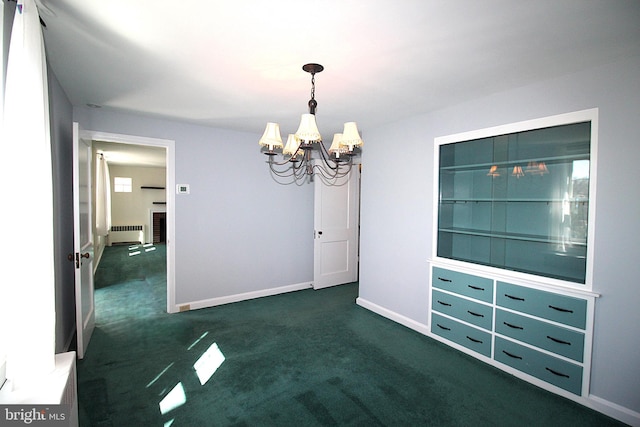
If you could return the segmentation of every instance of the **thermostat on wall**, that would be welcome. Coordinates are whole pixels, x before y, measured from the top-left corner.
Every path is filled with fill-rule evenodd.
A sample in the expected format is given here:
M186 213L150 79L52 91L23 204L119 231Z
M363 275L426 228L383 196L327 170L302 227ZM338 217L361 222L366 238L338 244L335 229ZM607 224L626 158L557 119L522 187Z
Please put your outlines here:
M177 187L177 194L188 194L190 193L190 189L188 184L179 184L175 187Z

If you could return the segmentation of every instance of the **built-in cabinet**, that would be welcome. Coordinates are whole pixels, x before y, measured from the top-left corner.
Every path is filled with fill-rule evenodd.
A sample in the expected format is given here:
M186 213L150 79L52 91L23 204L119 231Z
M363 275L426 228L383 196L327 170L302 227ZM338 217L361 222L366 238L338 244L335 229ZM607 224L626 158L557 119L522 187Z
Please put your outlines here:
M587 396L589 389L594 312L597 294L593 293L591 271L595 182L595 150L597 135L597 109L438 138L435 145L434 238L430 272L429 330L433 337L455 348L542 387L569 397Z
M434 265L431 270L431 333L469 354L480 357L501 368L522 374L523 378L543 386L547 384L577 395L588 392L588 388L593 322L594 295L562 291L554 291L531 287L532 283L524 284L510 283L497 278L476 275Z

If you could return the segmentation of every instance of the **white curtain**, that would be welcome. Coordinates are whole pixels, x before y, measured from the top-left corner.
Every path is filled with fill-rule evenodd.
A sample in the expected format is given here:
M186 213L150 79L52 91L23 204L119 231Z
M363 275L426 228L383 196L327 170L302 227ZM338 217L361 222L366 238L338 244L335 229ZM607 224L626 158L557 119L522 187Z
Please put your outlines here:
M96 233L100 236L108 236L111 226L111 201L110 178L108 163L102 154L99 154L97 158L96 177Z
M0 257L1 339L7 358L7 378L14 390L28 389L36 384L39 378L53 371L55 364L55 294L53 228L53 190L46 62L43 39L35 0L17 0L8 54L3 126L0 153L0 181L3 185L2 193L5 201L0 211L0 222L3 226L2 237L7 253Z

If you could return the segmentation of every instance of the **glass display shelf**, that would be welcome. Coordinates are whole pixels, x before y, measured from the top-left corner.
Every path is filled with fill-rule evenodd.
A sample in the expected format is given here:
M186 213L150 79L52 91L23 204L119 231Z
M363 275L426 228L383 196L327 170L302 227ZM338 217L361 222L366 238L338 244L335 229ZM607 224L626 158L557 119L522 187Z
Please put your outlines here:
M591 121L586 121L443 144L439 145L438 168L437 256L553 278L578 283L585 283L587 254L591 155Z

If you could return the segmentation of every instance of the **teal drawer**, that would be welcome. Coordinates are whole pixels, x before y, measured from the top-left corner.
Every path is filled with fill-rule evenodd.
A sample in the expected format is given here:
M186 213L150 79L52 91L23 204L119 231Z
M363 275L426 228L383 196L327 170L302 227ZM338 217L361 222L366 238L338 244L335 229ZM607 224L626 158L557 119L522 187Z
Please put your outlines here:
M503 282L498 282L496 300L497 305L532 315L580 328L585 329L586 325L586 318L587 300L515 285Z
M489 306L469 300L451 295L434 289L432 293L432 309L478 326L488 330L492 330L493 308Z
M450 291L486 302L493 303L493 280L468 274L440 268L435 266L432 271L432 286L438 288Z
M584 334L558 326L509 312L498 309L496 312L496 320L495 331L498 333L575 360L579 362L583 362L584 346Z
M495 360L505 364L577 395L581 395L582 385L582 367L577 365L548 355L499 337L496 337L495 346Z
M491 334L434 313L432 313L431 331L435 334L461 345L487 357L491 357Z

